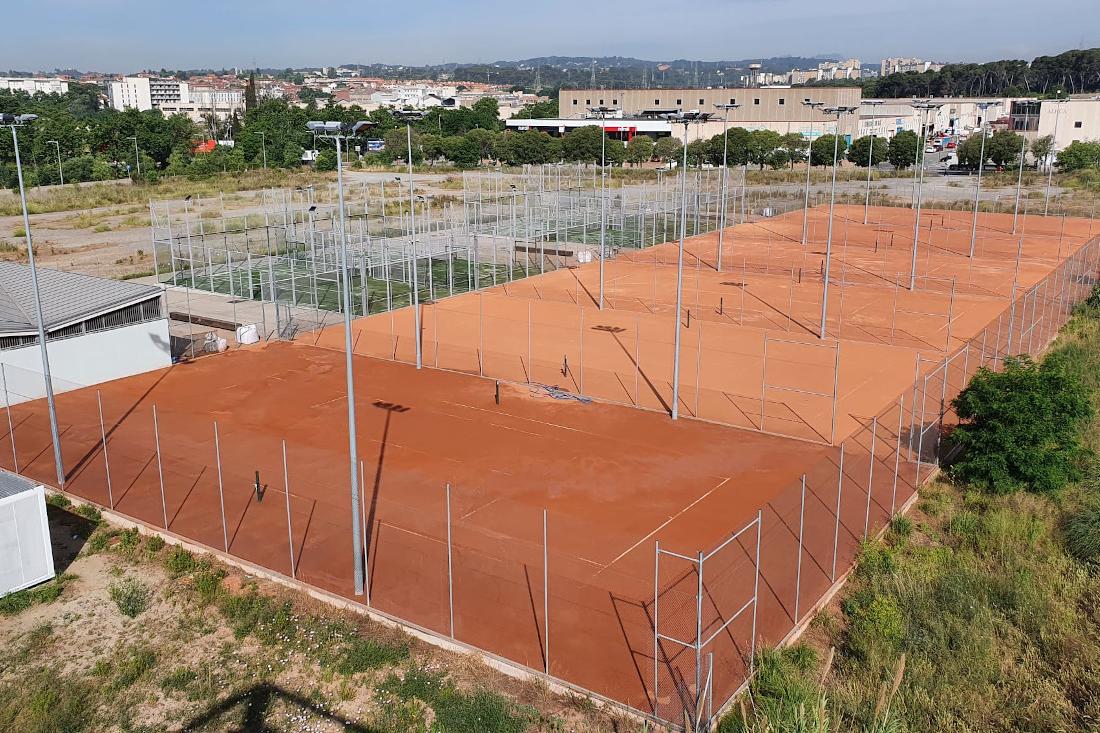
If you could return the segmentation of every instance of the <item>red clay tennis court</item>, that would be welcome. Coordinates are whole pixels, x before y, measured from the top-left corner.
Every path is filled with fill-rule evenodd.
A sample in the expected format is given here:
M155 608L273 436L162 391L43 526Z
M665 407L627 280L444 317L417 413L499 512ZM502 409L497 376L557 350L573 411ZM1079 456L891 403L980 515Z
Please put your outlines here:
M672 722L694 714L701 697L716 710L743 683L754 647L780 643L851 565L861 539L880 530L933 468L943 430L951 426L950 401L975 371L1015 352L1039 352L1096 280L1099 247L1086 221L1026 217L1023 238L1010 234L1011 216L982 215L976 258L969 259L969 215L927 211L934 244L918 248L918 287L885 274L908 271L912 248L912 212L872 208L872 223L862 225L862 208L838 207L827 340L814 338L823 280L815 266L824 212L813 210L810 246L801 247L802 212L727 229L722 273L713 271L716 234L689 240L681 369L680 401L684 420L669 420L675 246L663 245L606 262L605 310L596 308L597 265L592 264L422 306L424 361L437 368L414 369L410 312L385 313L354 321L362 508L372 609ZM150 525L354 601L352 550L341 329L332 328L291 343L277 341L58 396L58 407L68 492ZM48 484L53 470L45 405L34 401L12 407L0 464Z

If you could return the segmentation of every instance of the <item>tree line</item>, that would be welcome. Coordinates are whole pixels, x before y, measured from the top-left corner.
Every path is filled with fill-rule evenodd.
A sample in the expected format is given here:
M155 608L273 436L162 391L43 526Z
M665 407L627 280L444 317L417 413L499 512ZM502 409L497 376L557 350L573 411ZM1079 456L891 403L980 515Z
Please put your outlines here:
M940 97L963 96L1053 96L1100 91L1100 48L1071 50L1054 56L1039 56L1029 63L1023 60L1001 60L984 63L948 64L938 71L900 73L872 79L845 81L829 80L808 84L814 86L860 85L865 98Z

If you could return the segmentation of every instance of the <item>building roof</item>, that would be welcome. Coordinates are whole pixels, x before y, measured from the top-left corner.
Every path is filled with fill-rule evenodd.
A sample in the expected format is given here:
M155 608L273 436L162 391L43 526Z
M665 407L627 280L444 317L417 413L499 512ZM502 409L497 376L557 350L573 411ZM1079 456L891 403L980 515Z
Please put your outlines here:
M81 274L38 267L37 271L43 311L44 325L47 331L55 330L92 317L159 296L162 292L159 287L95 277ZM0 335L34 334L37 329L30 267L23 264L0 262Z
M4 471L0 471L0 499L8 498L25 492L33 490L36 484L21 476Z

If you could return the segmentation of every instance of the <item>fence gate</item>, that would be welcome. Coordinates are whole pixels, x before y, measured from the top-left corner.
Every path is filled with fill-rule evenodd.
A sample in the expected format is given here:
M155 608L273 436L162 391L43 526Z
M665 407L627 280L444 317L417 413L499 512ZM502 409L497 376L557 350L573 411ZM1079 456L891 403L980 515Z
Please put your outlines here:
M653 710L655 716L676 728L697 733L710 730L714 712L714 698L717 686L720 706L751 674L755 652L756 622L756 603L758 595L762 512L758 512L757 517L708 552L699 552L693 557L661 548L659 540L655 544L655 561L653 619ZM737 639L729 628L751 608L752 612L748 639Z

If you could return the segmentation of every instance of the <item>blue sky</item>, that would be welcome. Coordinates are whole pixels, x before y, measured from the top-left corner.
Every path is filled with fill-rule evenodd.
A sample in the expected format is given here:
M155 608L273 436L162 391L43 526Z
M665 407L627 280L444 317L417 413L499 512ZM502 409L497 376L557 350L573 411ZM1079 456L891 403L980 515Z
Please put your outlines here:
M307 66L376 62L398 64L489 61L547 55L605 56L620 55L661 60L676 58L731 59L768 56L835 54L876 61L883 56L900 55L955 61L1032 57L1078 47L1100 47L1100 0L1006 0L925 4L924 10L910 0L877 0L871 3L828 3L818 0L634 0L630 3L554 0L547 3L489 0L333 3L236 0L144 0L7 0L3 13L8 32L0 49L0 69L76 68L120 72L162 68Z

